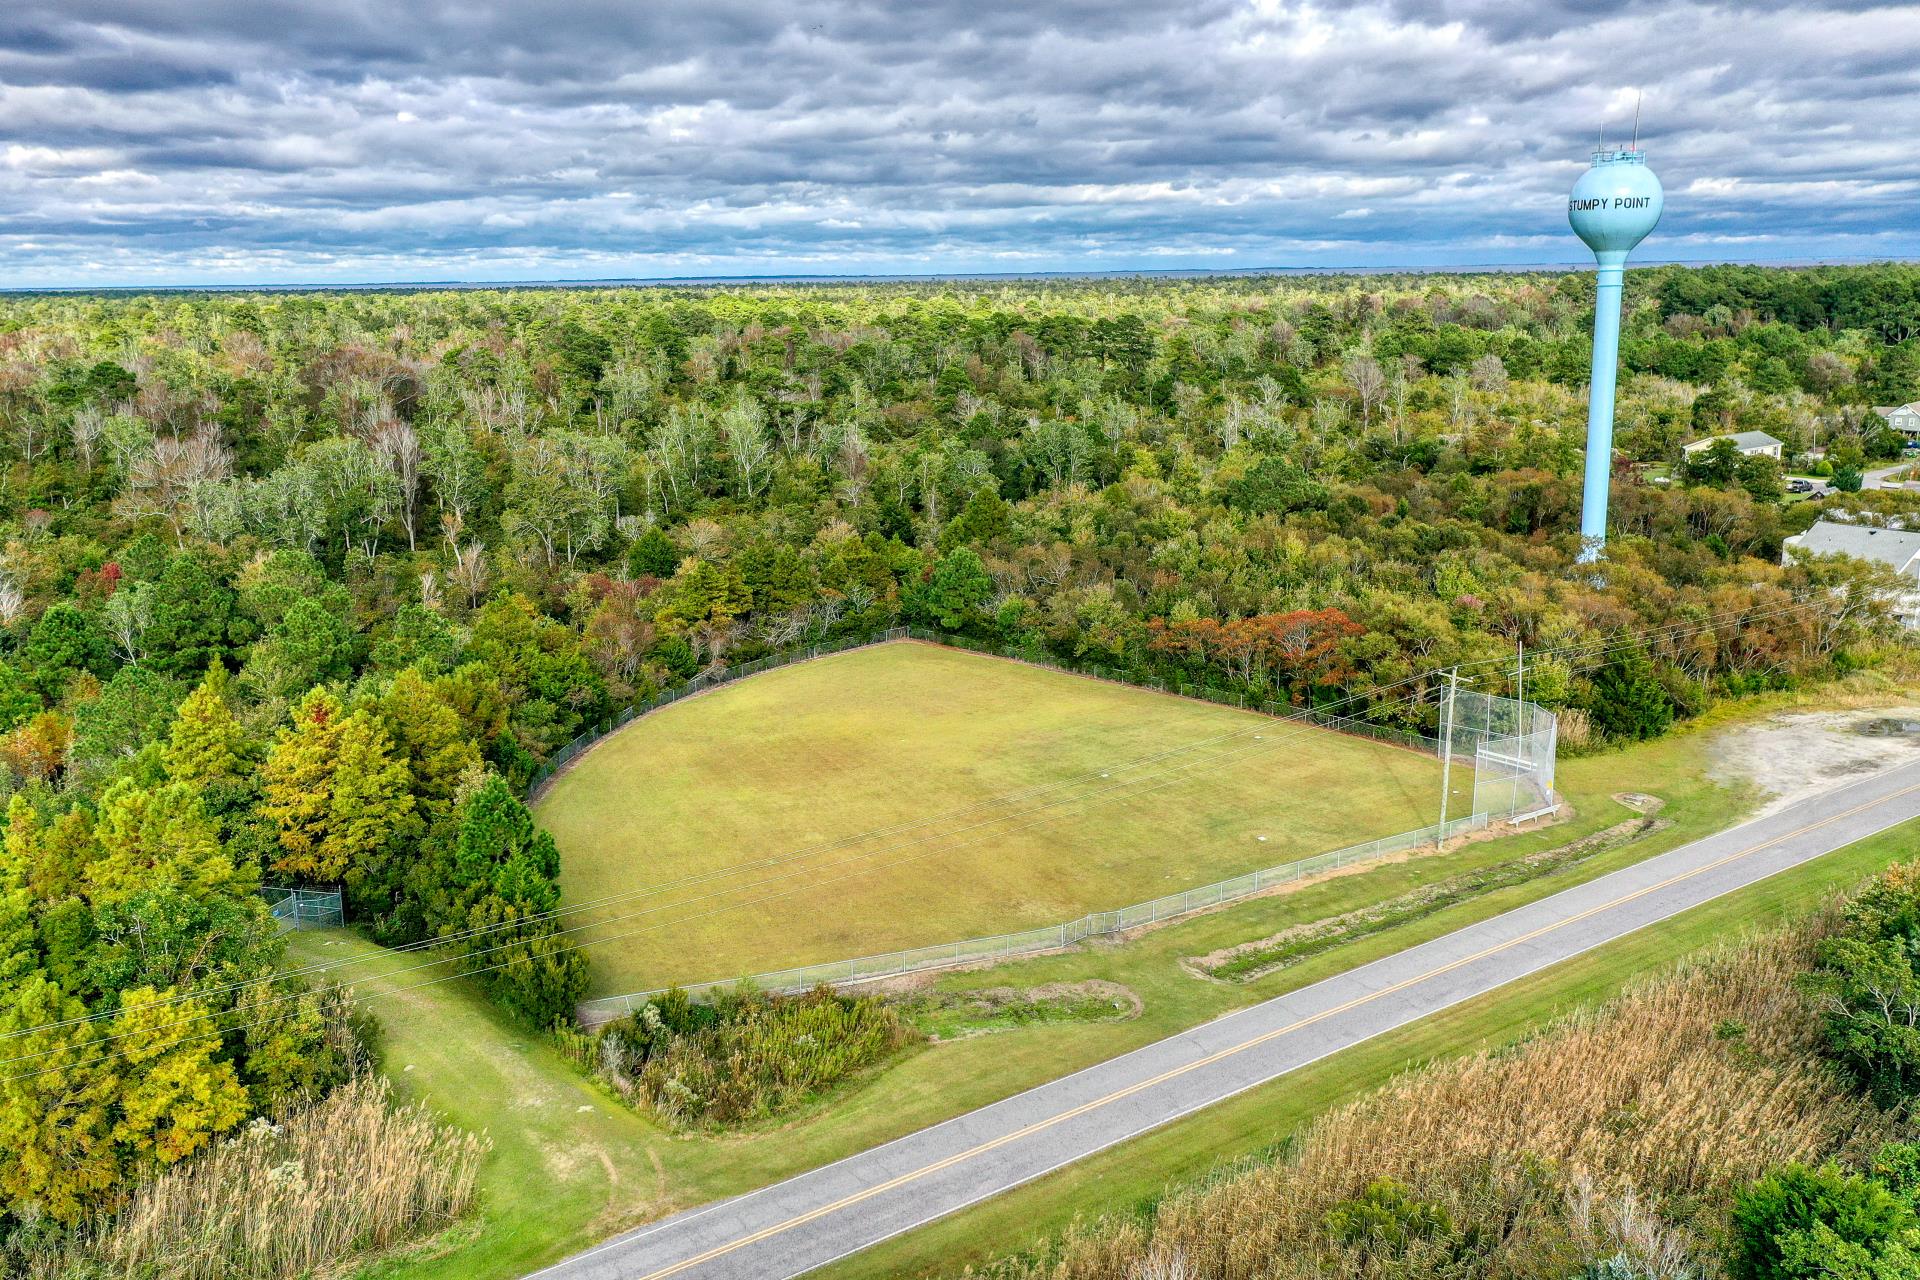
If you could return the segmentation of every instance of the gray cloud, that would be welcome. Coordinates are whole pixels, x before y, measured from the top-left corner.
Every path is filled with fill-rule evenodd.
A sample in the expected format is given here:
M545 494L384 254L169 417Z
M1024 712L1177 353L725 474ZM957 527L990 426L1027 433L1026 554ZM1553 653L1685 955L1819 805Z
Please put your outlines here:
M1388 0L1362 5L1267 3L981 5L976 0L663 3L447 0L17 0L0 19L0 285L325 280L1561 261L1577 256L1559 203L1602 126L1621 136L1644 92L1642 137L1669 189L1668 216L1644 256L1686 258L1911 254L1920 249L1910 104L1920 84L1920 7L1761 0L1719 5L1643 0Z

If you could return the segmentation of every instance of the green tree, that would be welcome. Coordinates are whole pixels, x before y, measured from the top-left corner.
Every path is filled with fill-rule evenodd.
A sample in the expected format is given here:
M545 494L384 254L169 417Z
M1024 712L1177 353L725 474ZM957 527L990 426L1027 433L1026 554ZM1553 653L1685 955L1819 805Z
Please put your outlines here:
M246 770L245 755L246 735L233 714L227 699L229 677L226 668L217 662L210 666L200 684L181 702L171 727L163 761L171 779L203 788L241 780Z
M1674 713L1673 704L1644 651L1636 644L1621 650L1593 678L1591 695L1585 702L1595 724L1611 737L1635 740L1657 737L1671 725Z
M585 957L558 935L555 920L544 916L558 906L559 857L550 834L536 827L528 810L499 776L490 773L462 803L458 838L448 877L454 896L441 931L478 930L462 945L471 957L471 970L487 985L501 1005L533 1025L545 1026L570 1017L586 985Z
M466 732L459 713L443 699L435 684L411 667L397 675L388 691L372 705L392 740L397 756L407 764L410 790L428 834L438 836L452 817L460 785L481 767L480 751Z
M141 988L122 993L119 1015L108 1025L117 1065L116 1119L111 1133L126 1161L137 1169L176 1163L238 1124L248 1115L248 1097L229 1062L216 1059L220 1040L203 1035L209 1010L200 1000L179 997L175 991Z
M977 617L979 612L992 597L994 584L978 554L969 547L958 547L940 558L913 600L914 611L923 620L948 631L959 630Z
M44 709L43 704L28 682L12 665L0 659L0 734L10 730Z
M1871 1254L1901 1243L1919 1227L1912 1208L1878 1182L1829 1164L1815 1169L1793 1163L1767 1175L1736 1195L1731 1218L1727 1270L1730 1280L1818 1280L1832 1273L1820 1269L1806 1246L1811 1240L1857 1246Z
M32 671L34 683L42 697L54 702L62 696L74 675L83 672L104 680L112 671L111 644L95 618L71 603L59 602L47 609L30 632L23 655Z
M340 613L309 597L293 602L283 616L253 648L241 673L249 684L272 696L293 697L316 685L342 679L351 673L359 640Z
M940 548L944 553L962 545L986 546L1009 536L1012 531L1011 509L993 485L987 484L976 490L956 518L942 530L939 541Z
M1882 1107L1900 1107L1920 1094L1920 864L1906 863L1890 868L1848 904L1841 926L1820 944L1816 979L1823 1003L1827 1051Z
M411 666L430 676L452 670L457 663L460 645L459 635L445 617L437 611L417 602L404 605L396 613L392 624L372 647L370 657L375 667L385 672L397 672Z
M142 747L155 741L167 728L182 693L177 681L143 667L126 665L116 672L96 697L77 704L74 711L73 761L83 768L98 769L135 755Z
M114 1078L111 1062L101 1062L90 1024L84 1023L87 1007L41 973L0 988L0 1028L11 1055L30 1056L45 1065L0 1079L0 1196L17 1218L39 1213L61 1224L73 1224L118 1184L121 1166L113 1135Z
M417 830L407 762L396 757L386 730L368 709L345 715L338 699L324 690L313 690L298 704L291 727L281 733L262 768L259 814L274 829L280 849L273 868L312 883L342 882L357 914L384 918L394 907L402 849Z
M102 796L94 834L100 852L85 870L86 894L96 907L121 902L146 891L174 887L201 899L220 892L244 891L257 882L257 872L236 867L221 841L218 824L207 814L198 789L188 783L174 782L146 789L129 779L121 779Z
M152 619L144 636L152 664L162 672L187 680L204 672L211 661L228 661L253 634L250 624L238 616L235 595L198 554L189 552L174 556L156 583L152 604Z
M627 557L628 572L635 577L647 576L664 579L672 576L679 562L679 554L671 538L658 525L648 525L633 541L628 550Z
M1226 489L1227 500L1236 508L1256 514L1280 514L1323 507L1330 497L1327 488L1290 459L1279 456L1264 456Z

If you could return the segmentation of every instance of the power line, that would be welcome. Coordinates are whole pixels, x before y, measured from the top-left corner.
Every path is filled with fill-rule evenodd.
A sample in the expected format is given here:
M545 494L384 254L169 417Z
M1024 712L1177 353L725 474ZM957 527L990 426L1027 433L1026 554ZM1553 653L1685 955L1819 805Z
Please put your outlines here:
M718 869L673 881L606 896L600 899L471 929L463 933L423 940L387 951L398 954L438 947L450 942L482 937L509 930L520 930L536 924L621 902L650 896L684 887L693 887L719 879L766 867L784 865L872 838L876 835L915 829L943 819L944 815L937 816L847 837L784 855ZM1747 622L1794 613L1818 607L1821 602L1812 600L1757 613L1746 610L1730 610L1706 620L1675 624L1634 634L1635 638L1627 641L1612 641L1599 645L1569 646L1533 650L1536 658L1541 654L1582 655L1600 654L1635 647L1651 637L1664 635L1674 639L1677 634L1710 630L1729 618ZM860 854L824 868L830 870L860 862L903 848L910 848L980 828L996 826L1012 819L1058 806L1101 797L1108 793L1125 789L1133 781L1151 781L1151 774L1148 779L1123 781L1112 787L1097 789L1087 796L1069 796L1024 810L990 818L950 832ZM183 993L146 1007L163 1007L291 978L331 972L350 963L367 963L364 959L347 962L314 964L258 978ZM545 935L549 937L560 937L604 927L620 921L681 907L788 879L809 869L801 868L795 871L700 896L692 899L591 921ZM1111 773L1176 757L1214 744L1231 742L1250 735L1259 740L1263 735L1251 727L1247 730L1219 735L1112 767L1099 776L1104 779ZM1011 793L950 813L962 815L1005 802L1081 785L1094 779L1090 775ZM36 1033L106 1020L118 1016L118 1011L98 1011L78 1018L45 1023L0 1033L0 1040L12 1039ZM522 944L527 939L515 938L493 946L455 956L443 956L400 971L406 973L460 960L469 960ZM1430 678L1435 673L1428 671L1392 683L1350 693L1327 705L1338 706ZM1326 727L1305 717L1323 713L1307 709L1278 719L1279 723L1297 725L1296 731ZM879 865L883 868L900 865L971 844L990 837L991 833L961 844L934 848L925 853ZM141 1030L147 1031L225 1016L229 1011L209 1011L192 1017ZM1505 665L1509 659L1504 656L1459 664L1454 668ZM61 1048L33 1054L0 1059L0 1065L66 1051ZM280 1004L298 1000L307 993L302 991L283 994L266 1003ZM1414 696L1403 696L1375 706L1376 711L1415 701ZM634 935L622 934L610 939L595 939L575 945L582 948ZM1164 786L1181 780L1176 773L1157 785ZM489 972L504 966L497 965L469 972L475 974ZM104 1043L120 1036L97 1039L89 1043ZM1359 717L1334 717L1358 723ZM1218 761L1203 760L1195 763L1218 765ZM715 913L710 911L691 918L702 918ZM1253 752L1271 748L1248 748ZM1227 759L1246 752L1234 752Z
M407 953L535 924L767 867L784 865L886 835L910 831L1007 803L1107 779L1110 774L1138 768L1211 746L1259 734L1270 725L1266 722L1136 758L1098 771L1013 792L917 820L874 829L754 861L738 863L557 908L509 921L497 922L386 949L393 953ZM289 978L328 972L350 961L310 965L185 993L146 1007L161 1007ZM41 1030L103 1020L117 1015L112 1011L101 1011L76 1018L0 1033L0 1042ZM1326 706L1339 706L1400 687L1421 678L1417 676L1350 694ZM1353 717L1327 717L1324 709L1307 709L1276 718L1281 724L1318 717L1352 721ZM969 830L1005 819L988 819L960 830Z
M776 900L796 893L847 880L874 870L904 865L988 839L997 833L989 833L956 845L933 849L866 869L824 879L812 879L803 884L741 902L730 903L686 916L677 917L608 937L583 939L566 945L562 950L576 952L685 924L691 921ZM137 1036L218 1019L229 1015L232 1010L210 1010L193 1016L91 1039L82 1046L61 1046L0 1059L0 1065L32 1061ZM372 1000L434 985L460 977L472 977L496 971L514 962L509 960L382 992L376 992L352 1001L356 1006ZM652 914L660 910L687 906L720 895L712 894L700 899L649 909L586 924L545 936L552 938L604 927L617 921ZM0 1076L0 1084L58 1071L74 1069L110 1060L116 1055L109 1053L80 1061ZM457 963L516 945L526 940L517 939L482 951L441 957L399 970L400 975L416 972L442 964ZM1267 751L1284 739L1321 727L1311 723L1295 723L1269 743L1262 741L1262 745L1243 747L1233 754L1237 756ZM278 1019L267 1017L182 1038L181 1043L191 1043L269 1024ZM1163 778L1155 785L1132 791L1131 795L1138 796L1180 782L1190 775L1177 772ZM273 1005L296 1001L310 993L302 991L284 994L263 1003ZM1424 698L1424 695L1408 695L1383 705L1392 706ZM1125 790L1129 784L1122 783L1094 794L1093 798L1108 792ZM776 877L745 888L773 883L786 877ZM864 859L855 858L827 869L831 870ZM1193 765L1218 765L1220 761L1202 760ZM1036 819L1013 830L1020 830L1041 819ZM1072 803L1076 797L1052 803Z

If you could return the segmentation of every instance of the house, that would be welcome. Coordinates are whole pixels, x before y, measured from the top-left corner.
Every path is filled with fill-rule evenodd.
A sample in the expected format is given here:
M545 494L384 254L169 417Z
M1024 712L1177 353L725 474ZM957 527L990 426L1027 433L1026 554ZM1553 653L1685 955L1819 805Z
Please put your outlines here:
M1721 440L1731 440L1741 454L1748 456L1763 456L1778 460L1782 458L1783 442L1762 431L1745 431L1726 435L1709 437L1689 443L1684 446L1684 453L1691 455L1708 449Z
M1820 520L1801 535L1786 538L1783 543L1782 564L1786 563L1794 550L1817 555L1843 554L1888 565L1913 585L1893 602L1895 615L1904 626L1920 629L1920 532Z
M1920 436L1920 401L1913 401L1903 405L1886 407L1876 405L1873 411L1887 421L1889 426L1912 439Z

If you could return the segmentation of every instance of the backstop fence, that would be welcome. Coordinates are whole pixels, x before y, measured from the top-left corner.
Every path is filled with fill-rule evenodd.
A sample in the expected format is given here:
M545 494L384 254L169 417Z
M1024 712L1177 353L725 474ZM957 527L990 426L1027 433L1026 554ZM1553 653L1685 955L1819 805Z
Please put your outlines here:
M344 912L342 892L272 886L261 886L259 894L268 901L271 913L283 932L304 928L337 927L344 925Z
M1432 825L1323 853L1118 909L1093 912L1069 922L1012 933L963 940L681 987L695 998L745 982L766 991L794 992L824 984L843 986L930 970L993 962L1060 949L1091 938L1121 934L1246 898L1285 884L1486 828L1502 818L1525 822L1553 810L1557 717L1534 704L1472 691L1455 691L1443 707L1438 741L1413 732L1339 716L1248 700L1243 696L1173 684L1145 686L1276 715L1427 751L1473 771L1471 811ZM631 1012L664 988L585 1001L577 1008L581 1021L591 1026ZM894 630L865 644L906 637L950 644L948 638L911 628ZM1063 666L1064 670L1111 679L1104 670ZM757 669L804 659L789 655ZM962 648L995 654L984 645L958 644ZM837 650L801 651L806 657Z

